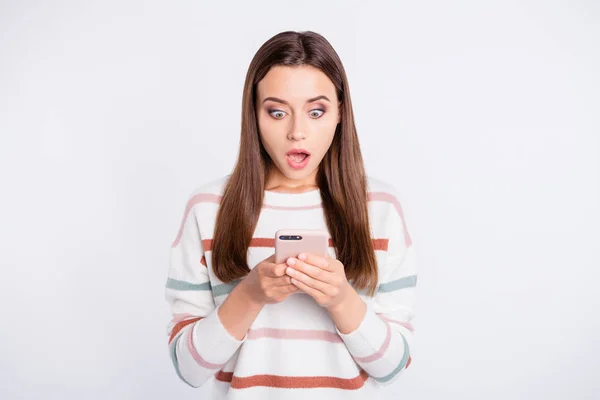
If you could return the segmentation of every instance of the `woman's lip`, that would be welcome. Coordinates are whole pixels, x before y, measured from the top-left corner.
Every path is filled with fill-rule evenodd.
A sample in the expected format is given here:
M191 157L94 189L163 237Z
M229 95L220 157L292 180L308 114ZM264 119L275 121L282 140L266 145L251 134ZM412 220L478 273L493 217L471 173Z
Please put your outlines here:
M308 165L311 156L308 153L304 160L300 162L296 162L291 159L291 158L286 156L286 161L287 159L288 164L291 167L295 169L302 169ZM295 153L290 153L293 154Z
M290 150L286 155L297 154L308 154L306 155L310 156L310 153L307 151L303 149L292 149L294 150Z

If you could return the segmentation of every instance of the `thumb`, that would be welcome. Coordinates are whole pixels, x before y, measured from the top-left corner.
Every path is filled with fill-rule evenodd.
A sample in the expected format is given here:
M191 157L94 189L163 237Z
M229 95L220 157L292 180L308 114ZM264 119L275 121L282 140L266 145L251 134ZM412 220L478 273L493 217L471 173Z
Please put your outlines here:
M285 271L287 267L287 265L286 263L282 263L280 264L275 264L274 267L273 272L276 277L281 277L285 275Z

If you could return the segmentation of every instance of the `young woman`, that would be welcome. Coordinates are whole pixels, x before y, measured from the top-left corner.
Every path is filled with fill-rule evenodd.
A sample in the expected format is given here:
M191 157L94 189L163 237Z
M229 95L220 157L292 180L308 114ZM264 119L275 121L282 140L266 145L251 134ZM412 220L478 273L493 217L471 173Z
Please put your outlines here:
M415 254L394 186L365 175L346 75L339 57L327 40L315 32L285 32L279 33L262 45L249 65L243 95L241 137L238 159L232 174L200 186L189 199L177 237L172 245L166 296L174 317L168 326L170 355L179 378L195 388L214 377L214 399L375 399L381 387L395 381L409 365L413 330L411 323L417 276ZM280 264L274 263L274 232L283 229L325 229L330 233L329 257L303 253Z

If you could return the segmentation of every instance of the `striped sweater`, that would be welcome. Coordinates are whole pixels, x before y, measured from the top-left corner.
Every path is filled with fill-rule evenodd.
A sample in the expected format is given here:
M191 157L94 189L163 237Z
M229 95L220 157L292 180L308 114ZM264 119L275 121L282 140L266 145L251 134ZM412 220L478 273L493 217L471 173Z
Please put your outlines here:
M209 380L213 381L213 399L376 399L381 388L395 381L411 363L410 351L414 332L412 323L417 276L416 256L395 188L377 179L368 177L369 200L368 205L372 236L379 270L378 288L374 296L370 297L363 291L357 291L367 305L367 311L356 331L345 334L339 331L326 311L307 294L300 292L294 293L280 303L265 305L243 339L238 340L228 333L218 317L217 310L238 282L223 283L214 274L211 263L212 236L219 203L228 176L198 187L189 198L180 227L170 251L170 264L166 286L166 299L173 315L167 327L170 356L179 379L193 387L199 387ZM297 194L265 191L264 203L248 252L248 264L251 268L274 253L274 234L280 228L327 229L319 189ZM329 256L336 257L330 241Z

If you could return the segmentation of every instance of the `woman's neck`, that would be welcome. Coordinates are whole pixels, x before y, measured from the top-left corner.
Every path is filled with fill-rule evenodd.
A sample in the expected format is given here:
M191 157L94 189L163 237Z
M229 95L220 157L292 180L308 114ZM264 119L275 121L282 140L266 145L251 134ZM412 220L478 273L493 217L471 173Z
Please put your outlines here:
M282 174L279 170L271 174L267 180L265 190L274 192L289 193L301 193L318 189L318 186L316 180L316 172L305 179L301 180L296 180L290 179Z

